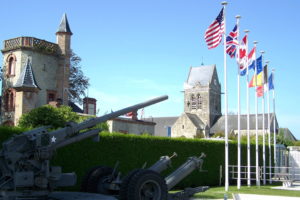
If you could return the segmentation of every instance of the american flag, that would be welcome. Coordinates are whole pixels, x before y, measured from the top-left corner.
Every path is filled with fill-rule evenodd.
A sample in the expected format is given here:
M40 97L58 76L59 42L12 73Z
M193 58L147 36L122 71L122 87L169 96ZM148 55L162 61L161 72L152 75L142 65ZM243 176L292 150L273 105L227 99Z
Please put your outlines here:
M238 44L238 39L237 41L238 34L237 29L237 25L235 25L235 27L233 29L226 38L226 52L231 58L235 57Z
M205 40L208 46L208 49L211 49L217 47L220 43L222 39L222 35L224 32L224 20L223 7L222 9L217 17L210 26L209 26L205 32Z

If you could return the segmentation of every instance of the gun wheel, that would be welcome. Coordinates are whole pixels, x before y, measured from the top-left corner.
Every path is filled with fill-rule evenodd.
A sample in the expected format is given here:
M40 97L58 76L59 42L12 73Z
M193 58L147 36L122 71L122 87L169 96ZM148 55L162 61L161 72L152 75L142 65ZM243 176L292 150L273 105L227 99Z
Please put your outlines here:
M113 195L117 194L118 191L113 190L109 189L109 185L110 185L114 177L113 173L113 169L111 167L101 166L94 170L90 175L87 182L86 189L87 192L104 194Z
M146 170L141 170L134 174L130 181L129 182L127 194L127 199L130 200L166 200L168 195L167 185L166 185L165 181L161 175L154 171L145 169Z
M80 191L83 192L87 192L87 188L88 180L93 172L99 168L103 167L105 166L97 166L95 167L94 167L88 170L87 172L83 177L81 183Z
M131 171L122 179L122 182L119 193L119 200L127 200L128 189L128 185L134 175L142 170L143 169L135 169Z

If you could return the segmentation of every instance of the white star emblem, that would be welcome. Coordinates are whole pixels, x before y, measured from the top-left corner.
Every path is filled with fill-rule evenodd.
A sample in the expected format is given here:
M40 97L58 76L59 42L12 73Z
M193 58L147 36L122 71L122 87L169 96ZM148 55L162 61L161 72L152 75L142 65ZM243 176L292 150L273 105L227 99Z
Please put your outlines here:
M54 143L56 142L56 138L54 136L51 138L51 142Z

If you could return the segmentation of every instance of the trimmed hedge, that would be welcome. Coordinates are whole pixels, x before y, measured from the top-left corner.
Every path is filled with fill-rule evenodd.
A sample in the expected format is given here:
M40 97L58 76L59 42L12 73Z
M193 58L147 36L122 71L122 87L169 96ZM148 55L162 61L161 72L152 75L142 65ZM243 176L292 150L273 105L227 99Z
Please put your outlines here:
M178 184L177 188L192 187L204 185L213 186L219 184L219 168L221 164L224 168L224 141L216 141L199 139L172 138L148 136L142 136L118 134L101 133L101 138L99 143L93 141L89 139L68 146L58 150L52 162L53 165L63 166L64 172L70 172L75 171L78 176L78 183L74 190L78 189L83 176L91 167L99 165L104 165L113 167L118 160L120 162L119 169L123 175L136 168L141 168L146 161L148 167L155 163L161 156L170 155L174 152L178 153L178 157L172 159L172 168L171 168L162 173L165 176L171 173L187 160L188 157L195 156L200 156L202 151L208 156L204 159L203 170L209 170L206 172L200 172L196 170L182 181ZM232 166L237 164L237 142L229 142L229 162ZM247 159L246 144L242 144L242 159L242 165L246 165ZM255 167L255 144L251 144L251 165ZM260 156L260 163L262 163L262 156ZM262 145L259 151L262 152ZM266 154L269 152L266 147ZM266 155L267 160L269 155ZM268 159L266 163L268 165Z
M190 175L178 184L177 188L192 187L204 185L213 186L219 184L219 169L220 165L224 166L224 141L216 141L201 139L171 138L163 137L127 135L115 133L111 134L106 132L101 134L100 142L95 142L90 139L86 139L82 141L72 144L57 150L51 162L51 165L62 166L64 172L76 172L78 179L77 186L66 189L71 190L79 190L80 182L86 171L95 166L100 165L104 165L113 167L118 160L120 162L119 169L123 175L136 168L141 168L146 161L148 167L155 163L161 156L170 155L174 152L178 153L178 157L172 159L172 167L163 173L164 177L169 174L186 161L189 156L200 156L202 151L208 156L204 159L203 170L209 170L206 172L200 172L196 170ZM236 165L237 155L237 142L229 142L229 164ZM18 133L23 131L21 129L11 128L5 130L1 127L0 132L0 142L12 135L11 131ZM247 159L246 144L242 144L242 159L242 165L246 165ZM251 166L255 165L255 144L251 144ZM266 145L266 160L268 157L268 149ZM260 156L260 163L262 163L262 156ZM260 145L260 152L262 152L262 146ZM268 166L268 160L265 162Z

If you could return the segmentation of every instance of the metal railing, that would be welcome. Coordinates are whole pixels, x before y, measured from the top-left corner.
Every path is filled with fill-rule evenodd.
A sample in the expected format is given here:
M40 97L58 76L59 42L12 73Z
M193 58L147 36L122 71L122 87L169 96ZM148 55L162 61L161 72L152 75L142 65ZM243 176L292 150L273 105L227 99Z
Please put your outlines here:
M270 167L266 166L266 171L264 172L263 168L261 165L259 168L259 180L261 180L262 181L264 176L262 175L265 173L266 181L272 182L273 181L289 182L290 183L297 181L300 181L300 167ZM238 178L238 170L237 165L229 165L229 179L233 180L237 180ZM241 166L241 180L248 180L248 166ZM256 166L250 166L250 180L252 181L256 180Z

